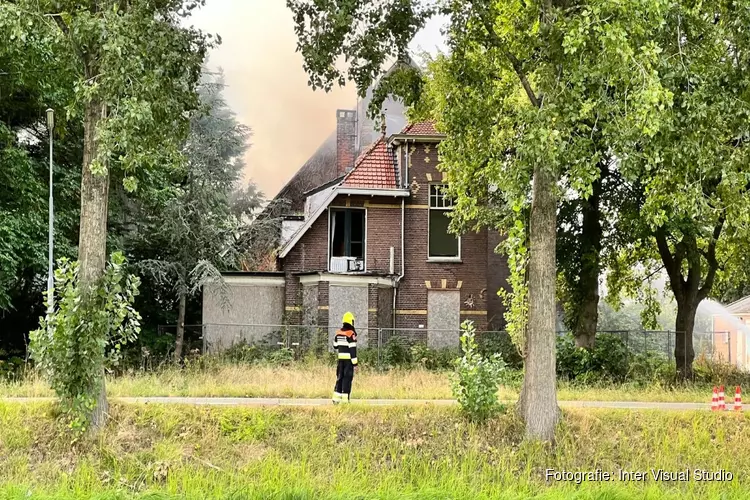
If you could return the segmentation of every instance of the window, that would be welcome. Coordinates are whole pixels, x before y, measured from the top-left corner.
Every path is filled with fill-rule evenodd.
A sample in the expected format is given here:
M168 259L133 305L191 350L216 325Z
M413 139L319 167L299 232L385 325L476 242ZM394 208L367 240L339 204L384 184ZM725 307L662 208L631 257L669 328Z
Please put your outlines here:
M361 209L331 209L330 220L330 253L331 257L346 257L358 259L364 259L365 239L365 211Z
M431 184L429 188L429 217L428 240L428 258L445 259L443 258L458 259L460 256L460 237L457 237L448 231L450 220L448 214L453 208L453 200L445 193L446 185L442 184Z

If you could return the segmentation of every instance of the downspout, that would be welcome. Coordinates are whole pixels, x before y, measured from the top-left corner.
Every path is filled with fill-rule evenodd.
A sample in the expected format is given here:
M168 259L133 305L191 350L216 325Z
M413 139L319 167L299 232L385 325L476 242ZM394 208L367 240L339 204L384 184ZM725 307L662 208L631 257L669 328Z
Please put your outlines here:
M405 225L405 198L402 196L401 211L401 274L395 279L393 298L393 328L395 331L396 325L397 292L399 284L405 273ZM409 157L408 152L408 142L405 141L406 151L404 164L405 172L404 179L405 187L408 186L408 161Z

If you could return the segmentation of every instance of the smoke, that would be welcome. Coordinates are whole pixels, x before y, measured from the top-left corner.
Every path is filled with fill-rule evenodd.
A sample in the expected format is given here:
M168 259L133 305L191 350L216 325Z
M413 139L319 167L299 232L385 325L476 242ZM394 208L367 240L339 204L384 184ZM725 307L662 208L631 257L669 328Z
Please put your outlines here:
M297 40L293 28L292 17L283 0L211 0L187 22L207 32L220 35L223 43L209 55L209 68L214 69L221 67L224 71L226 80L225 97L241 123L253 128L252 144L245 156L245 179L254 181L267 198L273 197L336 128L336 109L354 109L357 103L356 92L353 85L326 93L322 90L314 91L308 86L301 55L295 52ZM444 48L439 30L444 19L429 24L415 39L413 49L417 51L423 48L433 53Z
M339 108L351 109L356 106L356 93L353 87L335 89L329 93L314 91L307 85L307 76L303 69L301 55L295 52L296 42L291 15L283 1L253 0L213 0L192 17L191 24L209 33L219 33L223 43L210 54L209 65L212 69L223 68L226 79L225 97L240 122L253 130L252 143L245 156L245 179L254 181L267 198L273 197L336 127L335 111Z

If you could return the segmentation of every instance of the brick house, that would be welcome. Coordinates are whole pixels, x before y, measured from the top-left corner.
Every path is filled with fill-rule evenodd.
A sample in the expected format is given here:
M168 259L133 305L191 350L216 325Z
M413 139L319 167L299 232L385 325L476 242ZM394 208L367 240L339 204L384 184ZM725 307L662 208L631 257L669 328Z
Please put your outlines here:
M362 346L374 341L376 331L397 330L426 341L432 347L458 346L460 321L472 319L478 330L503 329L503 307L496 290L507 286L508 267L504 257L493 252L501 238L496 232L485 230L456 237L447 231L452 201L443 195L443 175L438 169L438 146L443 137L430 122L412 123L389 135L383 130L375 142L356 155L356 110L337 111L336 151L330 180L302 193L303 200L292 200L296 211L284 219L275 273L226 273L225 278L230 287L230 309L219 308L210 294L204 294L204 322L208 344L217 348L240 337L250 341L273 330L275 325L316 325L333 333L345 311L354 312ZM267 325L242 330L241 325Z
M748 369L750 365L750 295L730 304L719 313L712 316L712 350L714 359L734 365L741 369Z

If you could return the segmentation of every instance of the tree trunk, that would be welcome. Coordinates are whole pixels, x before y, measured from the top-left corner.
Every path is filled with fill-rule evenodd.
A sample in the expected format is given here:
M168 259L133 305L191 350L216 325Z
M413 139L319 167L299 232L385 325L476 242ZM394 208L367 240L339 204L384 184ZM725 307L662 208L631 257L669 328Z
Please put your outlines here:
M677 301L677 309L675 343L675 351L674 351L678 376L683 380L691 380L693 377L693 370L692 366L695 355L693 345L693 333L696 313L699 302L696 298L687 297L689 298Z
M104 273L106 262L106 247L109 180L109 171L102 175L95 175L91 170L91 166L97 155L98 146L96 138L96 128L105 111L105 105L97 101L92 101L86 105L84 112L84 145L81 190L81 201L79 247L79 280L84 300L88 296ZM100 428L105 424L108 411L104 377L102 373L96 406L92 414L91 424L94 429Z
M526 426L526 437L552 442L560 414L556 397L556 264L556 218L555 179L552 173L537 165L534 171L532 207L530 218L529 305L524 381L519 401L519 407Z
M578 284L581 301L574 331L576 346L590 349L594 347L598 316L600 263L602 243L602 230L600 205L603 177L606 173L605 168L600 167L601 175L592 185L592 193L588 200L583 201L583 215L581 240L582 250L581 274Z
M179 364L182 357L184 338L184 327L186 307L186 293L181 290L179 297L178 317L177 322L174 358L175 364Z

